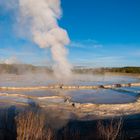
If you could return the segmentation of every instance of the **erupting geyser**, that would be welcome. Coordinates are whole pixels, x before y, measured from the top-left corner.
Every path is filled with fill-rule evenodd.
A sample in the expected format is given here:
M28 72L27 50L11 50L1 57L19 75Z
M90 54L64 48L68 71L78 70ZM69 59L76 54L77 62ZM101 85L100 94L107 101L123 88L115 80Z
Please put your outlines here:
M29 24L29 27L31 35L32 40L41 48L45 48L50 47L52 55L53 61L54 59L54 64L53 69L56 76L60 78L61 76L65 77L69 77L71 73L71 66L68 61L67 58L67 51L65 47L65 46L69 44L70 40L68 36L67 31L59 27L57 20L58 19L61 17L61 13L60 0L19 0L20 18L20 20Z
M53 67L54 73L58 78L65 77L69 77L71 74L71 69L72 67L70 63L68 62L67 57L67 49L64 47L69 44L70 40L66 30L62 29L58 24L57 20L61 18L62 13L61 8L61 4L60 0L12 0L10 1L6 0L2 2L0 2L0 4L3 4L3 6L7 5L7 7L14 8L16 9L16 13L18 13L14 15L18 15L18 23L20 23L20 25L23 31L27 34L28 38L36 44L41 48L50 48L52 56L54 63Z

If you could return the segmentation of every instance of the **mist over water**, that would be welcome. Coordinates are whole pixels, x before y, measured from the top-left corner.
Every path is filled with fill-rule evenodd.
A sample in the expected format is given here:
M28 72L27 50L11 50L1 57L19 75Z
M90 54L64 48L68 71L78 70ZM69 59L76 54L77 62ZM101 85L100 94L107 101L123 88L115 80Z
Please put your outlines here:
M70 85L101 85L121 83L128 83L139 82L139 78L135 77L119 75L101 74L73 74L72 78L71 78L68 80L56 79L56 78L53 74L44 72L42 71L40 71L36 73L32 73L16 74L1 74L0 82L0 86L17 86L15 87L22 86L44 86L57 84Z

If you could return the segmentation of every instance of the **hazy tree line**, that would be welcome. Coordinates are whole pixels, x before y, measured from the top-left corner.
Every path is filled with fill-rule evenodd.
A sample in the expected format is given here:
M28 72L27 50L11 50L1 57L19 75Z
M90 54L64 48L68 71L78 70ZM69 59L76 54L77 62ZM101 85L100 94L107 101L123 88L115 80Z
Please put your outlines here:
M27 64L0 64L0 73L18 74L28 73L29 72L33 73L40 72L52 73L53 71L51 67L40 66L36 66ZM79 73L83 74L87 73L85 74L91 73L89 74L102 73L110 72L129 73L138 73L139 75L140 71L140 67L125 67L117 68L119 67L115 68L90 68L78 67L74 67L72 70L73 73Z

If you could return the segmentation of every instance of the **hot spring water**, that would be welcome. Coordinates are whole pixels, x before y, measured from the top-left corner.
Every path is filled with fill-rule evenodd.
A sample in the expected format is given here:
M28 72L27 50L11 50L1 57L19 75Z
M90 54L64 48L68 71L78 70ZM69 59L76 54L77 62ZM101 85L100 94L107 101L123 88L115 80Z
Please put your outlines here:
M71 102L82 103L106 104L121 104L126 103L135 102L139 96L140 91L140 87L119 87L121 88L105 89L97 89L91 90L87 89L79 90L75 89L71 90L51 89L45 90L30 90L26 91L22 90L11 90L5 91L1 90L0 93L0 99L1 101L5 101L24 102L28 102L27 103L31 101L31 99L39 100L41 102L50 102L59 103L64 102L67 97ZM76 75L70 80L65 82L65 85L89 85L87 86L94 85L102 85L118 83L120 84L123 83L131 83L140 82L140 79L136 77L127 76L121 75ZM57 84L61 82L60 81L55 79L52 77L39 74L40 75L2 75L0 81L0 86L9 87L18 87L23 86L21 87L40 86L45 86L53 84Z

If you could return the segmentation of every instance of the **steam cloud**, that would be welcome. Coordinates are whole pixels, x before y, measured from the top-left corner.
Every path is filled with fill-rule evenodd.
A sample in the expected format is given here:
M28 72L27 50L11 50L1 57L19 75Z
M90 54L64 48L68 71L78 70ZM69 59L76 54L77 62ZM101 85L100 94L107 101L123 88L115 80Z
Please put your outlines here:
M53 69L55 74L58 78L65 77L69 77L71 73L71 66L68 61L67 58L67 49L64 47L69 44L70 40L68 36L67 31L59 27L57 20L61 18L62 13L60 3L61 5L60 0L17 0L16 3L17 8L19 11L18 17L20 25L26 25L21 27L24 29L27 25L29 30L25 31L29 34L31 40L35 43L41 48L50 48L52 56L52 58L54 62Z
M32 40L41 48L45 48L50 47L52 55L52 57L55 63L54 67L53 67L55 75L58 77L65 76L69 76L71 72L71 66L68 62L66 58L67 54L67 51L64 46L69 44L70 41L66 31L58 26L57 19L59 19L61 15L60 0L39 0L41 1L35 0L19 0L19 4L20 8L21 19L25 21L30 24L30 29L32 37Z

